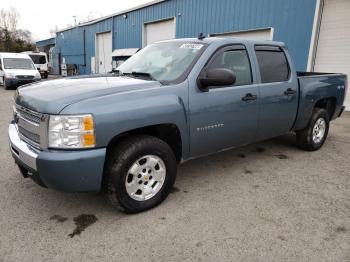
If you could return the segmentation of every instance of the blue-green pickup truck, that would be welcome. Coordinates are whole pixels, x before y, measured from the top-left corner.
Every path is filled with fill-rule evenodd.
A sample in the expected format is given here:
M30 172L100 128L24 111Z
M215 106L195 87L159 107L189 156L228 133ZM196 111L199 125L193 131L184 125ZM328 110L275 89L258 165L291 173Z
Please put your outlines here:
M133 213L150 209L163 201L169 193L175 181L178 163L197 157L279 136L291 131L296 132L296 143L300 148L310 151L318 150L324 143L328 133L330 121L340 116L344 109L343 105L347 88L347 76L342 74L296 72L290 56L285 45L279 42L248 40L236 38L194 38L164 41L147 46L125 62L112 74L69 78L31 84L16 91L14 106L14 118L9 127L9 135L11 152L24 177L30 177L42 186L66 192L98 192L105 188L109 199L112 204L126 212Z

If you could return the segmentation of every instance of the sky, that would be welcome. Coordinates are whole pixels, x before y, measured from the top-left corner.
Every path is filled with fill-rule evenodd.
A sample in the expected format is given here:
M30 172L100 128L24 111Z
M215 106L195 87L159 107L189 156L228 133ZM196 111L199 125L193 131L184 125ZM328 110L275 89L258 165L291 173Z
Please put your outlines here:
M47 0L37 0L33 1L27 0L1 0L0 8L9 9L7 8L14 7L19 12L20 16L19 25L19 29L26 29L32 32L35 41L45 39L50 37L50 30L55 29L56 25L60 29L66 28L69 25L74 25L74 15L77 21L91 17L96 18L108 15L149 2L150 0L89 0L84 1L80 0L61 0L57 1Z

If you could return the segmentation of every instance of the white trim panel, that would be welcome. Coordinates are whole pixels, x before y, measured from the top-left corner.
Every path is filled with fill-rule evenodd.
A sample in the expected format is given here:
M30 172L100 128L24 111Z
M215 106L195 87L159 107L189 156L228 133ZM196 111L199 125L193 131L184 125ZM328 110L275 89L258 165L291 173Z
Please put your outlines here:
M227 32L210 34L209 36L216 37L236 37L250 39L269 40L273 40L274 32L274 28L272 27L269 27L265 28L259 28L246 30Z

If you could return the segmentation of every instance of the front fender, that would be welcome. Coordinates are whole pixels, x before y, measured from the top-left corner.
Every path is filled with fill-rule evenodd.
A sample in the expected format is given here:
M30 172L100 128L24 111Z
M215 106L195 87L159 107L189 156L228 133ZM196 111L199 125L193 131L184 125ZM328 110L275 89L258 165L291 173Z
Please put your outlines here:
M71 114L90 113L94 115L95 122L96 138L97 147L106 147L113 138L118 135L127 131L148 126L162 124L173 124L177 126L181 135L182 143L183 157L187 157L189 149L188 132L188 127L187 123L188 119L186 107L188 101L183 101L188 97L182 92L180 87L178 94L169 93L167 94L141 94L143 92L126 95L115 95L83 101L69 106L62 111L61 114Z

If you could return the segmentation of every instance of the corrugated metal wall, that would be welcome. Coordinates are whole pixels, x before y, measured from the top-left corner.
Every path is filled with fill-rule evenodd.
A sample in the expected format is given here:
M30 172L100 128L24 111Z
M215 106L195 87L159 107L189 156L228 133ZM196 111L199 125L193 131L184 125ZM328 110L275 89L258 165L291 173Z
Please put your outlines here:
M113 31L113 49L121 48L142 47L142 33L144 23L174 17L176 18L176 37L195 37L201 32L207 35L209 34L270 27L274 27L274 40L282 41L287 44L296 64L298 71L306 69L316 3L316 0L194 0L168 0L161 3L130 12L126 18L120 15L93 24L74 28L57 34L56 44L67 63L79 64L80 73L85 74L91 72L91 57L95 55L95 35L100 32ZM84 67L84 31L85 30L86 63Z

